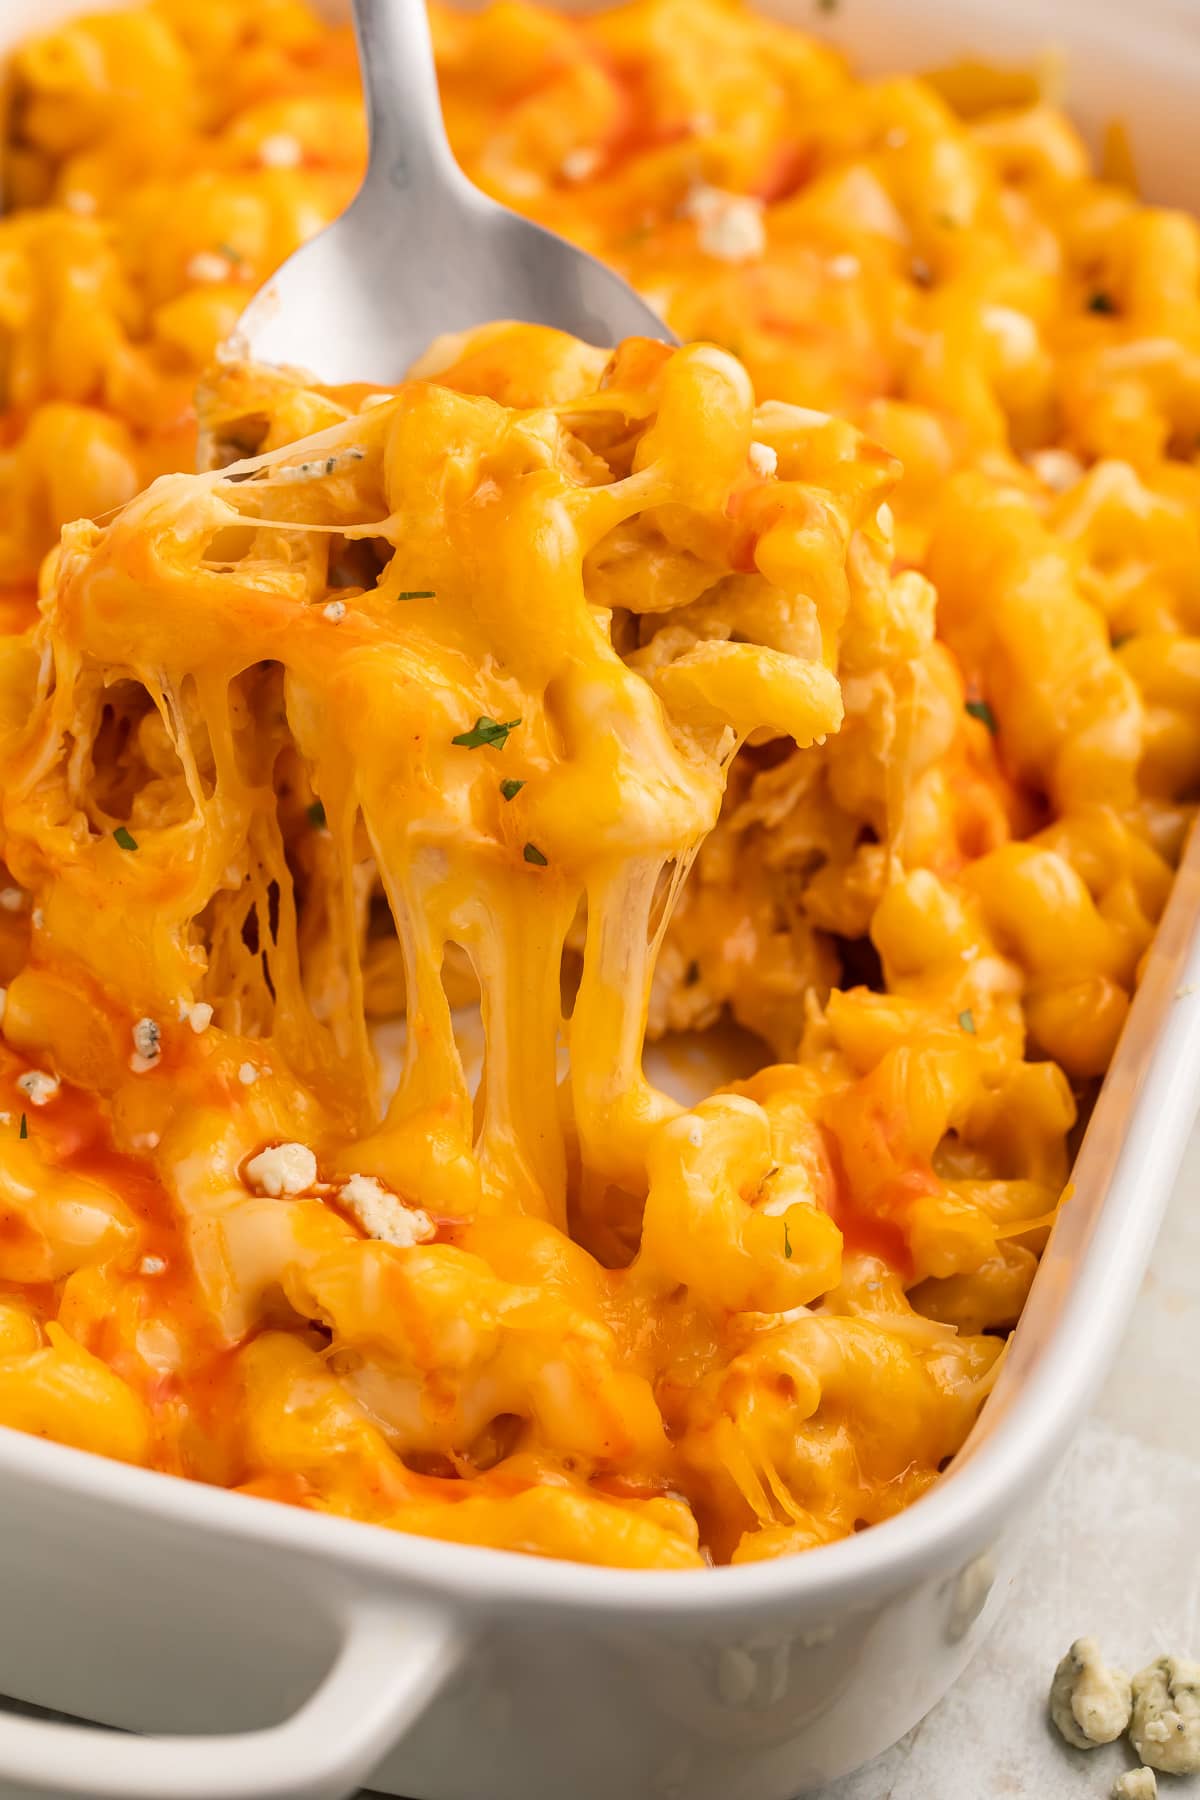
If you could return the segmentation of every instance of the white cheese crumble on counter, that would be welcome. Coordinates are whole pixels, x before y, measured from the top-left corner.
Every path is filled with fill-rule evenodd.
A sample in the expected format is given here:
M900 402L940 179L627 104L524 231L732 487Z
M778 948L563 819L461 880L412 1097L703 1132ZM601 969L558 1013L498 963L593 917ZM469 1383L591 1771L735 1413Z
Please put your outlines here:
M1131 1685L1128 1676L1120 1669L1110 1669L1102 1662L1098 1645L1093 1638L1080 1638L1075 1641L1057 1666L1050 1690L1049 1705L1052 1721L1065 1740L1077 1749L1087 1749L1116 1740L1128 1726L1131 1710Z
M406 1206L402 1200L374 1177L355 1173L350 1176L339 1191L339 1198L370 1237L400 1247L410 1247L433 1237L436 1229L427 1214L420 1208Z
M1163 1656L1143 1669L1132 1680L1132 1719L1128 1730L1135 1750L1145 1764L1170 1774L1185 1775L1200 1772L1200 1663L1173 1656Z
M313 1152L306 1146L293 1142L269 1146L248 1161L245 1167L246 1177L258 1192L271 1197L292 1196L306 1192L314 1186L317 1176L317 1163Z
M1111 1800L1155 1800L1158 1792L1157 1781L1153 1769L1145 1766L1125 1773L1118 1777L1111 1790Z

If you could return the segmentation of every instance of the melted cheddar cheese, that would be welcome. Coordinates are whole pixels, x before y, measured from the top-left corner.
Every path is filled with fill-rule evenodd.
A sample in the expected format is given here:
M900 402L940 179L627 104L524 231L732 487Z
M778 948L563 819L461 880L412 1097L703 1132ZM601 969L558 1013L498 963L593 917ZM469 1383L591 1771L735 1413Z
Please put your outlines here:
M437 344L399 390L336 389L212 359L253 287L352 193L364 151L350 39L288 0L161 0L58 29L15 55L5 163L15 207L0 223L0 781L6 884L0 888L0 1423L212 1483L443 1538L605 1563L665 1567L766 1558L839 1538L917 1499L961 1445L993 1380L1068 1179L1071 1134L1113 1052L1200 779L1196 651L1200 621L1200 230L1093 176L1070 124L1029 81L952 68L928 78L858 82L823 44L721 0L645 0L584 20L516 4L434 15L448 124L463 165L485 188L617 264L665 313L687 348L633 341L608 354L537 328L499 325ZM645 1074L646 1038L685 1047L710 1028L743 1077L686 1106Z

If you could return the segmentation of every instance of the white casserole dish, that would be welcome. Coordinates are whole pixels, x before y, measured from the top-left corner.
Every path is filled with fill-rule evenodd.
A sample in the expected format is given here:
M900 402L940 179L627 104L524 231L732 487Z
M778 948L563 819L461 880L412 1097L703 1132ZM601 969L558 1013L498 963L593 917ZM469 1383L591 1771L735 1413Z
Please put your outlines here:
M1120 1338L1195 1111L1200 1073L1200 836L1193 836L1124 1036L1074 1170L1075 1193L1055 1230L996 1392L955 1468L915 1508L861 1536L782 1562L692 1574L613 1572L419 1540L173 1480L0 1429L0 1694L155 1736L146 1740L0 1714L0 1778L27 1792L150 1800L334 1800L362 1784L427 1800L788 1800L866 1761L896 1740L941 1696L973 1654L1002 1600L1026 1513L1091 1400ZM1154 0L1131 13L1056 0L1052 35L1070 56L1069 103L1091 127L1118 113L1129 126L1153 195L1200 203L1200 37L1194 0ZM817 18L873 67L916 67L966 51L1013 60L1046 47L1046 14L1039 5L960 0L952 15L935 0L843 0L839 12ZM0 47L78 7L78 0L0 0ZM811 26L810 0L774 7Z

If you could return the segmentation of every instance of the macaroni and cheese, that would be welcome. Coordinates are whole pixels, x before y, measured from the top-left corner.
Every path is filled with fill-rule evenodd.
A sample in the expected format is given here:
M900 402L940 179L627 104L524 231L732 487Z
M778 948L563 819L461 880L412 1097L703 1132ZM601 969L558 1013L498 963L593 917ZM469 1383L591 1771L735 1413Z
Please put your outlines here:
M601 352L545 329L503 323L438 343L398 390L336 389L215 356L256 284L351 197L365 154L350 36L289 0L155 0L56 29L13 57L0 226L0 780L5 868L0 894L0 1423L211 1483L431 1536L609 1564L673 1568L764 1559L844 1537L918 1499L960 1447L993 1381L1066 1187L1076 1130L1112 1054L1188 825L1200 754L1200 228L1101 176L1038 79L965 67L864 82L821 42L722 0L643 0L579 19L511 0L434 18L447 121L463 166L484 188L613 262L660 308L686 347L635 341ZM711 1033L742 1074L688 1106L647 1079L644 1044Z

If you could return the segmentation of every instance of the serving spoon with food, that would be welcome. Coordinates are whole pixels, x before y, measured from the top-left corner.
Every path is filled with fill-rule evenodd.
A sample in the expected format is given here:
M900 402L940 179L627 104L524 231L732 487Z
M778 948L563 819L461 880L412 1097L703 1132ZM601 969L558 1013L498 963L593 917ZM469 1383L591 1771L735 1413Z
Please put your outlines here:
M634 334L674 341L657 316L621 278L594 258L486 196L460 171L448 144L441 111L425 0L352 0L369 130L368 166L360 191L344 215L294 253L251 301L234 336L238 354L255 362L300 367L328 383L363 381L390 384L399 381L437 335L503 319L551 325L600 346Z

